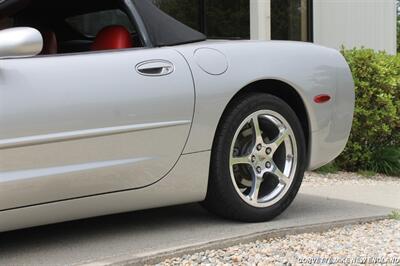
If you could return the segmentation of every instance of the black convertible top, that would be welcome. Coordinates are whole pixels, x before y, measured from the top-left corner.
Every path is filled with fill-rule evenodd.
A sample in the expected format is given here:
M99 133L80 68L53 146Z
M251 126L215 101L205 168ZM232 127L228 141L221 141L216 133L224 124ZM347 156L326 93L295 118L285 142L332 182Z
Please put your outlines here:
M206 39L205 35L187 26L171 17L162 11L151 2L151 0L132 0L134 3L137 10L141 16L146 28L152 43L156 46L167 46L188 43L202 41Z
M124 0L127 1L131 1L133 4L142 21L150 41L153 46L168 46L201 41L206 39L205 35L181 23L162 11L149 0ZM67 1L53 0L39 0L38 3L43 6L51 6L52 9L57 2L57 8L62 8L66 6L72 7L77 10L81 5L83 10L89 5L99 5L109 2L106 0L99 1L87 0L87 2L80 0L71 0ZM0 17L11 15L23 9L29 5L32 0L0 0ZM116 0L108 0L112 2Z
M29 4L30 0L0 0L0 18L4 17L5 16L11 15L25 7Z

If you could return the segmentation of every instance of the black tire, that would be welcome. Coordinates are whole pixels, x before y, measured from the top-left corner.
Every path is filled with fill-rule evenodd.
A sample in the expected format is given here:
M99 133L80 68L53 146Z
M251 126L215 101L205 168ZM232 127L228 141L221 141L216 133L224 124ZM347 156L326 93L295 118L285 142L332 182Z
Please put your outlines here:
M298 192L302 182L306 166L306 143L303 130L299 120L296 114L288 104L279 98L265 93L254 93L243 95L235 99L225 113L218 127L217 133L214 141L211 159L210 174L207 197L202 205L211 212L225 218L246 222L262 222L270 220L278 216L288 208L295 198ZM236 190L231 177L229 162L231 146L236 131L247 117L253 113L260 110L270 110L278 113L285 118L290 125L296 139L297 147L297 167L292 184L284 196L278 202L271 206L262 208L252 206L243 200Z

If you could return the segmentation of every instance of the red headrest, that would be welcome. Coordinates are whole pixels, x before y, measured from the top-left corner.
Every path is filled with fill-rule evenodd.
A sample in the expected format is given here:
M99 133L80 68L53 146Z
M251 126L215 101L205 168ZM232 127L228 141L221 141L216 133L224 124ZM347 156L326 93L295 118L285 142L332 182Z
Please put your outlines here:
M51 31L44 31L42 32L43 42L43 48L41 54L44 55L53 54L57 54L58 50L58 47L57 40L55 32Z
M91 48L94 51L104 50L119 49L124 49L133 47L132 37L129 31L125 27L121 26L108 26L103 29L98 33L94 42Z

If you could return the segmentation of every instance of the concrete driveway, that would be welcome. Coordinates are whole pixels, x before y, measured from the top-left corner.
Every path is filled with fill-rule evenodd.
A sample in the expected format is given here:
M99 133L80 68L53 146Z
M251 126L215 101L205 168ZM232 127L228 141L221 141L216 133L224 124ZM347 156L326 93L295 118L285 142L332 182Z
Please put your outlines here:
M349 184L345 184L326 186L319 186L318 188L307 186L303 186L302 191L307 194L311 195L318 196L330 199L340 199L349 201L369 204L379 206L387 207L395 209L400 209L400 184L386 184L382 182L381 183L370 185Z
M196 204L124 214L61 224L2 234L0 236L0 265L38 264L55 265L79 265L83 264L100 265L124 261L137 262L157 254L193 250L200 248L211 248L226 244L250 241L252 237L265 237L281 233L296 232L296 229L310 228L314 230L321 227L373 219L387 215L391 212L392 208L380 207L323 197L301 194L289 210L272 222L256 224L246 224L223 220L209 214Z

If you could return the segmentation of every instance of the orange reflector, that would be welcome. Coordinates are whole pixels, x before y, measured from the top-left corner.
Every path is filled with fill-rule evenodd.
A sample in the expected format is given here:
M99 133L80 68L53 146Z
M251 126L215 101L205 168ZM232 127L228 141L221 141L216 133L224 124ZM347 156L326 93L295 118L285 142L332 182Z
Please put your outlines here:
M320 95L319 95L315 97L314 98L314 102L318 104L323 104L329 102L331 100L331 96L326 94L322 94Z

